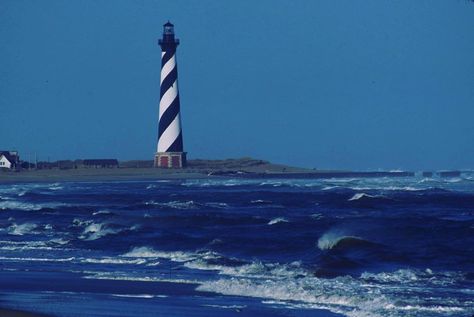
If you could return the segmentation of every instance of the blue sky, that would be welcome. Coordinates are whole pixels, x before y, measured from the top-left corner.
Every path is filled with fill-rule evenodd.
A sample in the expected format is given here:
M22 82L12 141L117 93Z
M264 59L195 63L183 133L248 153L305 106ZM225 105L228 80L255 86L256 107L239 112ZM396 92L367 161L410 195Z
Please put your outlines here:
M46 1L2 0L0 4L0 127L2 149L19 149L24 160L37 154L43 160L87 158L151 159L156 149L159 93L160 51L157 41L167 20L172 20L181 43L178 49L179 84L185 148L190 158L223 158L249 156L289 164L309 167L347 169L417 169L474 168L474 4L460 0L438 0L214 1L92 1Z

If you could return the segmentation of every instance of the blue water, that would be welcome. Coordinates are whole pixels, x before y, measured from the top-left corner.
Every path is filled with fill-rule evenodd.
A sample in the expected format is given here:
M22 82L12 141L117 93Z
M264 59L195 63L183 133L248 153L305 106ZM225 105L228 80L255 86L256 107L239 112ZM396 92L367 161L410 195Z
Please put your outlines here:
M141 316L172 315L233 316L237 313L259 316L311 316L322 308L328 317L337 314L348 316L472 316L474 312L474 177L470 173L458 178L400 178L303 180L208 179L204 180L33 184L0 185L0 306L19 308L63 316Z

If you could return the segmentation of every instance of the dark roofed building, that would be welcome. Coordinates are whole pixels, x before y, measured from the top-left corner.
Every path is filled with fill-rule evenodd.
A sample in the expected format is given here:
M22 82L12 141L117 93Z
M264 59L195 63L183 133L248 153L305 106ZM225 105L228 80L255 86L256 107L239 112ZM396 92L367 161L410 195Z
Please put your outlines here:
M83 160L83 166L87 168L115 168L119 167L119 164L117 159L87 159Z
M0 151L0 168L15 169L20 167L20 161L19 156L17 151Z

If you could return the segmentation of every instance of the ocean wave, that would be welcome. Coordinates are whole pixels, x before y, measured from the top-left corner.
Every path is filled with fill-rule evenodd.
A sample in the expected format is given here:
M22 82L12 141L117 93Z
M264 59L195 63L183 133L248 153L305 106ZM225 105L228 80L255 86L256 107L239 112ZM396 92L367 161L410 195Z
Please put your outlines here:
M213 208L222 209L228 208L230 206L226 203L220 202L206 202L208 203L204 203L204 206Z
M396 186L393 185L389 186L360 186L348 187L348 189L351 189L357 191L369 190L386 191L422 191L427 190L432 188L430 187L419 187L419 188L411 186Z
M13 235L17 235L21 236L26 234L30 234L34 233L34 228L35 230L38 226L39 225L32 223L22 223L24 224L16 225L18 224L13 224L7 228L7 230L8 234Z
M364 239L360 237L349 235L345 235L339 231L329 231L322 235L318 240L317 245L320 250L330 250L336 248L348 247L368 244L372 244L371 242Z
M108 224L102 223L89 223L85 228L81 236L79 236L80 239L88 241L96 240L110 234L116 234L122 231L122 230L110 228L106 226L108 226Z
M251 200L250 202L251 204L262 205L267 205L272 204L272 201L268 200L256 199L258 200Z
M64 185L63 187L60 183L56 183L54 184L50 185L52 186L47 187L47 189L52 191L56 191L64 189Z
M229 179L203 180L198 179L194 180L189 180L182 183L181 184L182 186L189 187L214 187L223 186L230 187L249 184L250 183L255 183L255 181L242 179Z
M258 261L247 263L235 258L228 258L214 252L206 251L207 252L196 253L192 254L194 258L184 262L183 266L190 269L201 270L209 270L218 271L218 274L236 277L269 278L278 278L276 279L306 276L307 272L301 268L301 262L297 261L288 264L270 263L265 263Z
M291 302L297 301L305 303L318 304L320 308L325 308L337 313L345 313L356 310L360 315L361 311L358 306L364 306L365 303L358 303L357 298L351 288L353 282L348 278L332 282L316 279L318 278L308 278L296 280L285 279L281 280L268 280L262 281L246 278L237 278L227 279L222 279L202 282L196 290L235 296L243 296ZM350 284L347 286L340 285L337 291L336 282ZM380 306L391 304L389 301L383 301Z
M325 217L322 213L314 213L310 215L311 218L317 220L321 219Z
M100 211L93 212L92 216L93 215L95 216L98 215L109 215L114 214L111 211L107 210L98 210Z
M144 276L130 275L124 272L104 272L86 271L81 272L85 275L81 278L87 279L108 280L127 281L150 282L166 282L180 284L198 284L199 282L195 280L184 279L174 278L176 279L170 278L165 278L153 276Z
M290 184L287 182L285 183L281 181L274 181L268 180L270 181L264 181L259 184L259 186L266 186L279 187Z
M110 294L115 297L132 298L150 299L155 298L165 298L169 296L165 295L161 295L143 294Z
M185 262L197 259L200 256L197 254L192 252L176 251L158 251L152 248L148 247L135 247L130 251L120 256L124 257L147 258L159 258L166 259L170 260L174 262Z
M0 209L4 210L8 209L15 210L29 210L27 211L34 210L39 210L43 207L42 206L37 204L26 203L17 201L12 201L9 200L5 201L1 201L0 204Z
M437 305L413 294L417 290L424 287L420 285L400 284L397 279L390 282L385 280L381 281L367 278L371 273L366 273L360 279L348 276L341 276L329 279L315 277L310 274L300 274L296 277L289 275L274 276L274 270L266 270L260 269L259 271L263 275L256 278L245 272L214 280L203 281L197 288L198 291L212 292L225 295L238 296L244 296L264 299L263 303L283 305L289 308L312 308L327 309L333 312L353 317L366 316L405 316L407 310L412 310L413 316L423 316L427 312L433 312L444 313L449 312L464 313L469 311L469 302L461 303L451 298L439 298ZM414 273L400 271L392 274L411 281ZM398 285L393 288L385 284ZM393 273L383 273L389 275Z
M288 222L288 220L286 218L282 217L276 217L278 218L271 219L268 223L268 225L275 225L275 224Z
M110 257L107 257L103 258L87 258L79 260L83 263L104 264L132 264L136 265L145 264L147 260L140 259L136 259L130 260L126 259L114 258Z
M323 191L327 191L341 188L341 186L326 186L321 189Z
M357 193L352 196L352 197L348 199L348 201L352 201L367 200L382 197L380 196L372 195L364 193Z
M247 305L222 305L208 304L203 305L203 306L215 308L230 309L240 310L247 307Z
M69 242L61 239L53 239L46 241L16 241L0 240L0 249L3 250L13 251L36 250L59 250L57 246L63 246ZM70 249L61 248L62 251Z
M52 251L50 250L55 250L55 248L46 246L28 246L24 245L26 246L2 246L1 245L0 250L9 251L18 251L37 250L47 250Z
M193 201L192 200L188 201L177 201L161 202L157 202L153 200L151 200L146 202L145 201L145 205L152 205L156 206L167 207L175 209L194 209L198 208L198 205Z
M444 179L444 182L449 183L458 183L463 181L464 179L460 177L454 177L452 178L448 178Z
M422 271L401 270L393 272L371 273L363 273L360 277L340 276L329 279L317 277L299 262L285 263L265 263L258 261L241 264L236 259L226 258L222 255L209 251L186 252L182 251L159 251L149 247L136 247L121 257L146 260L148 265L152 258L163 258L182 263L183 267L196 270L216 270L220 277L205 280L169 279L170 282L199 284L195 290L235 296L245 296L263 299L265 303L283 305L288 307L311 308L323 308L352 317L367 316L404 316L408 310L414 316L422 316L427 312L450 312L463 313L468 312L466 304L457 302L452 297L440 298L436 307L420 295L413 294L427 285L433 287L446 287L448 281L457 278L462 279L462 275L457 276L447 272L434 272L429 269ZM168 281L159 276L141 275L137 272L108 272L88 273L85 278L155 282ZM450 289L456 291L454 284ZM444 310L436 309L444 306Z
M4 187L0 185L0 193L5 194L13 195L17 197L22 197L29 193L34 192L40 192L43 194L48 194L48 191L56 191L64 189L64 185L60 183L32 183L30 184L18 184Z
M189 209L197 209L202 207L206 207L218 209L224 209L229 207L230 206L226 203L222 202L211 202L199 203L192 200L186 201L177 201L161 202L157 202L153 200L148 200L150 201L145 202L145 205L150 205L162 207L168 207L174 209L186 210Z
M44 258L20 257L6 257L0 256L0 260L7 261L15 261L44 262L69 262L73 261L76 257L62 258Z
M413 284L420 287L437 286L445 287L459 283L463 283L465 280L465 275L460 272L450 271L445 271L437 272L428 268L424 270L406 269L402 269L392 272L385 272L375 273L365 272L361 274L360 278L361 280L375 282L385 284L392 283L390 284L402 285Z
M61 245L65 245L69 243L71 241L67 240L66 240L62 238L55 238L48 241L54 244Z
M0 241L0 245L2 249L7 250L54 250L52 249L58 250L56 249L54 243L51 243L51 241L12 241L2 240L4 241ZM63 248L60 250L68 250Z

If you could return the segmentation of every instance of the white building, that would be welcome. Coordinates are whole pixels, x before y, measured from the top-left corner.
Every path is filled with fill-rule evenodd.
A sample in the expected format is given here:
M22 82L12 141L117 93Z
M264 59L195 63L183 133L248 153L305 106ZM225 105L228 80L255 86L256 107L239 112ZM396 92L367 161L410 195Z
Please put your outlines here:
M0 151L0 168L13 169L19 167L19 159L18 152L14 151Z

